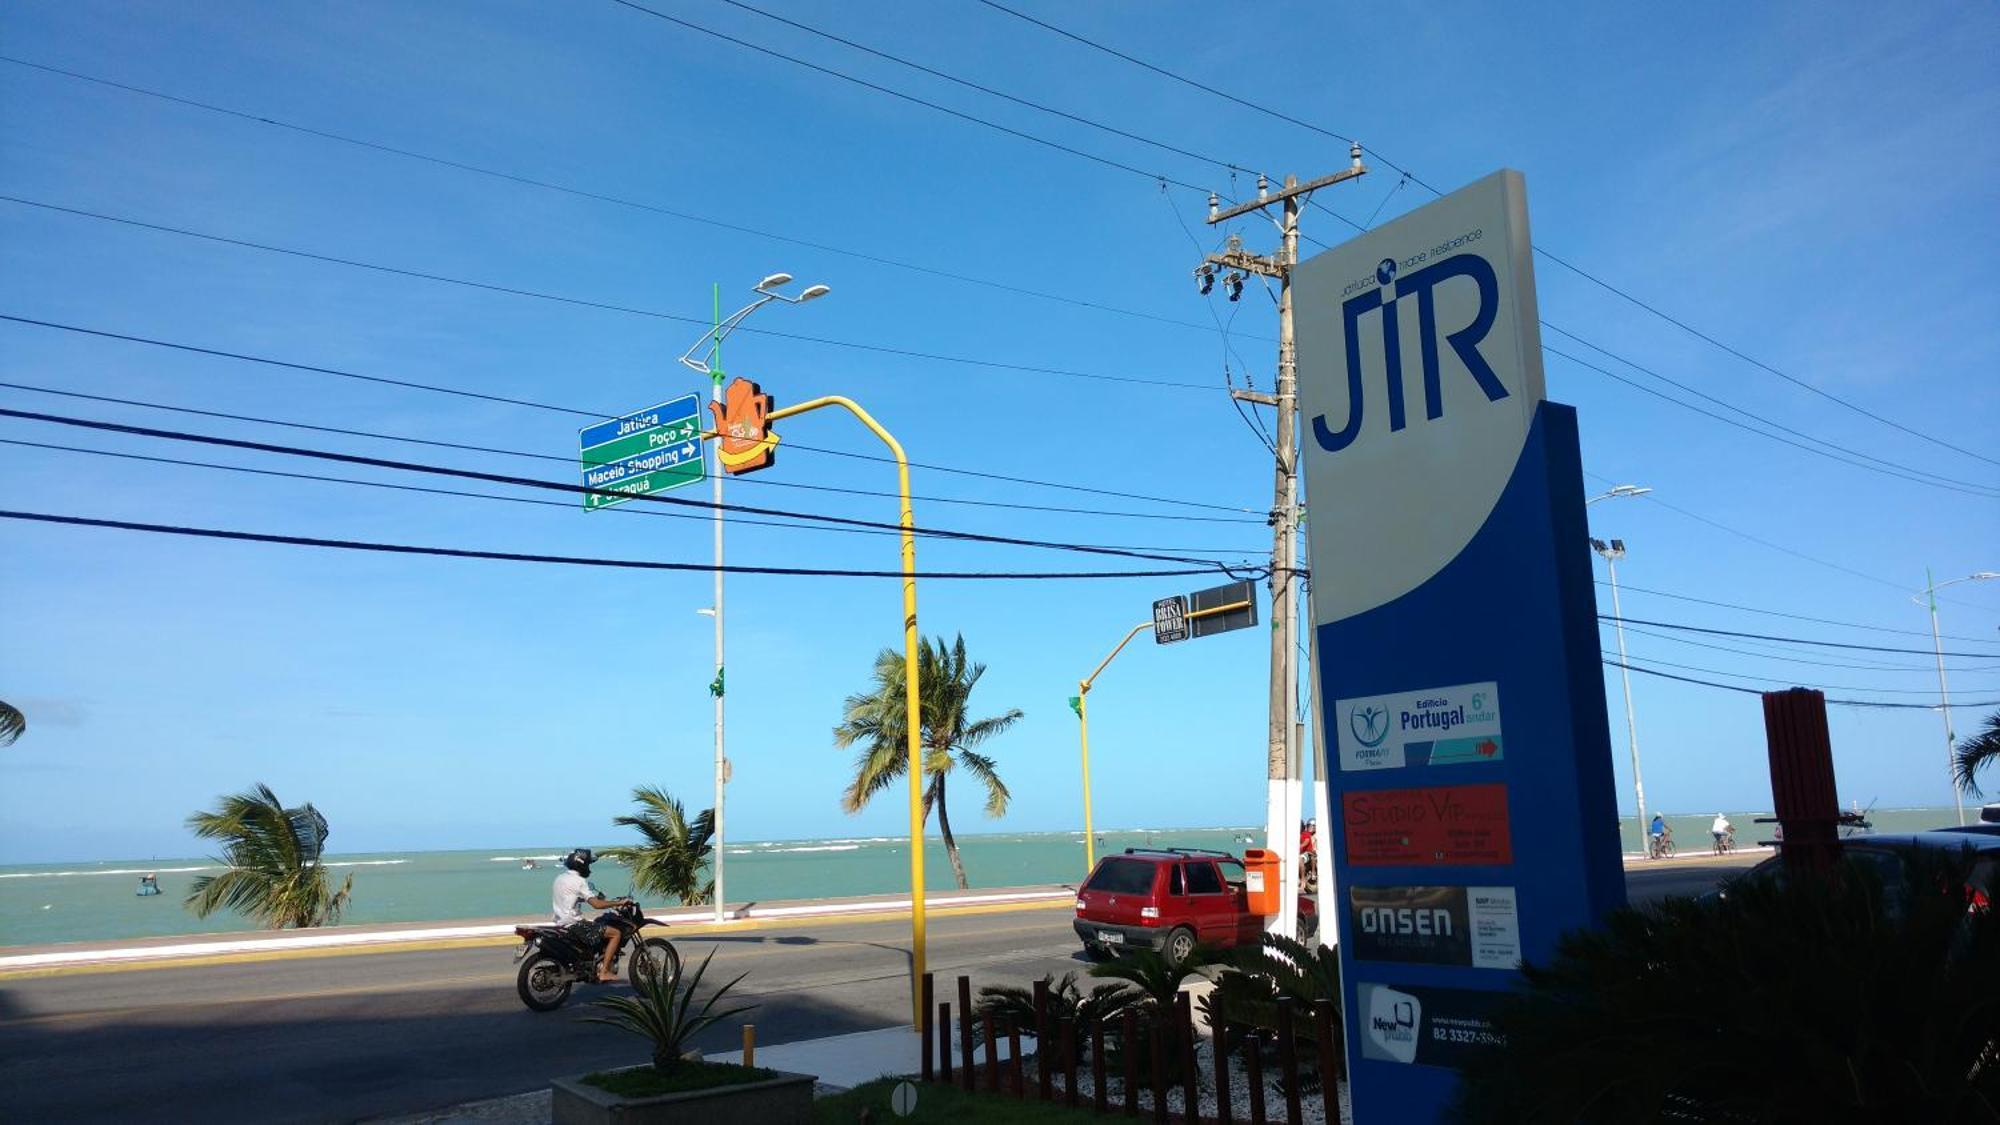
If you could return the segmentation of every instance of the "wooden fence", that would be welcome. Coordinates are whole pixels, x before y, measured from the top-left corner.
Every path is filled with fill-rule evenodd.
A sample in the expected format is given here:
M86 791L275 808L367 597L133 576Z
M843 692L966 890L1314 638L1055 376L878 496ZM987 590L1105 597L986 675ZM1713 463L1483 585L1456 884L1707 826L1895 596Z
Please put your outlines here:
M1288 1125L1301 1123L1304 1103L1297 1031L1300 1019L1312 1020L1312 1043L1324 1122L1339 1122L1338 1079L1343 1079L1344 1059L1336 1043L1338 1016L1330 1002L1302 1011L1289 997L1276 1000L1276 1027L1229 1021L1216 994L1209 997L1215 1106L1203 1113L1195 1051L1198 1035L1188 994L1178 993L1170 1009L1154 1011L1151 1026L1142 1029L1139 1009L1127 1006L1116 1017L1083 1024L1054 1012L1046 978L1034 983L1032 1027L1022 1028L1009 1018L975 1010L968 976L956 977L957 1059L953 1060L953 1002L936 1002L933 974L922 978L923 1011L936 1022L920 1030L922 1079L1013 1098L1058 1101L1080 1109L1085 1103L1078 1087L1079 1067L1089 1067L1089 1109L1097 1115L1148 1116L1155 1122L1168 1122L1170 1071L1177 1071L1184 1112L1177 1119L1237 1125L1238 1109L1232 1099L1239 1074L1248 1094L1247 1125L1266 1125L1273 1111ZM1276 1051L1281 1105L1266 1106L1265 1050ZM1038 1052L1037 1078L1027 1081L1020 1048L1023 1034L1033 1035ZM1119 1048L1120 1097L1111 1097L1108 1063L1113 1035ZM1139 1079L1140 1053L1146 1054L1147 1081ZM1004 1038L1009 1056L1002 1061L997 1048ZM984 1041L984 1061L979 1061L976 1041Z

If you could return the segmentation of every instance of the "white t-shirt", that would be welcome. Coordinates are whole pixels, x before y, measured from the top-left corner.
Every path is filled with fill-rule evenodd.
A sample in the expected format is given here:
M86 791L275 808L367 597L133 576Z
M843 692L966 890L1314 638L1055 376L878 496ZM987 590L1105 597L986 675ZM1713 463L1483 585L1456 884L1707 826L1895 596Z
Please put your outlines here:
M602 897L584 876L574 871L566 870L556 877L553 887L553 921L558 924L571 924L582 920L581 908L589 899Z
M1711 829L1712 834L1719 835L1727 834L1731 830L1732 826L1728 820L1722 816L1718 816L1712 823Z

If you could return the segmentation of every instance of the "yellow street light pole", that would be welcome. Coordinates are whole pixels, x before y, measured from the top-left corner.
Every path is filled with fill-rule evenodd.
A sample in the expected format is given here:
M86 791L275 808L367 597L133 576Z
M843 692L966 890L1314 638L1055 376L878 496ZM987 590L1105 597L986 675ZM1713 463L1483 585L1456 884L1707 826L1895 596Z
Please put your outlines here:
M926 1014L922 1009L921 982L926 969L926 926L923 835L924 824L919 667L913 520L907 459L901 443L857 404L844 396L824 396L770 412L770 422L830 406L845 408L885 443L896 461L899 481L906 694L907 760L911 862L912 937L911 990L914 1025L921 1033L926 1027Z
M1077 711L1080 725L1082 781L1086 854L1086 879L1094 866L1094 837L1088 733L1087 698L1095 680L1137 635L1154 628L1155 622L1148 620L1132 628L1090 674L1080 681ZM1248 600L1193 611L1185 616L1189 621L1242 610L1252 606Z

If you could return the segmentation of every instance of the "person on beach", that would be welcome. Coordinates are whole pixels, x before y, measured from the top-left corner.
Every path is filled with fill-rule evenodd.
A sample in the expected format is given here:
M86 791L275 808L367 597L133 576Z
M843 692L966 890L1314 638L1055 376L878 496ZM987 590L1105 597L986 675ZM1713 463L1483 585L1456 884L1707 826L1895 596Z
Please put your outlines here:
M1725 815L1719 812L1715 817L1711 826L1711 833L1719 851L1725 842L1733 833L1733 824L1727 819Z
M1652 847L1650 854L1655 857L1662 855L1666 826L1662 813L1655 812L1650 822L1648 830Z
M597 930L604 940L604 949L597 979L602 982L615 980L614 963L622 935L618 928L583 919L581 909L584 904L599 910L611 909L631 900L605 898L588 880L595 854L589 848L576 848L563 858L565 870L556 877L553 888L553 922L581 932L584 926Z

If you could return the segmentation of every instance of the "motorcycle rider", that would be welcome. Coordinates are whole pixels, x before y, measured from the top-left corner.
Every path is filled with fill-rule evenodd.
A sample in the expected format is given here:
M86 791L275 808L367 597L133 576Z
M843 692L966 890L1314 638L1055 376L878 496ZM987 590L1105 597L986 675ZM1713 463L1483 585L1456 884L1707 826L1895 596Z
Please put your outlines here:
M622 935L618 928L583 919L581 905L601 910L614 908L632 900L604 898L588 880L595 855L589 848L575 848L563 858L564 871L555 878L553 889L553 922L577 930L588 926L599 931L606 942L597 976L600 983L615 980L613 967Z

